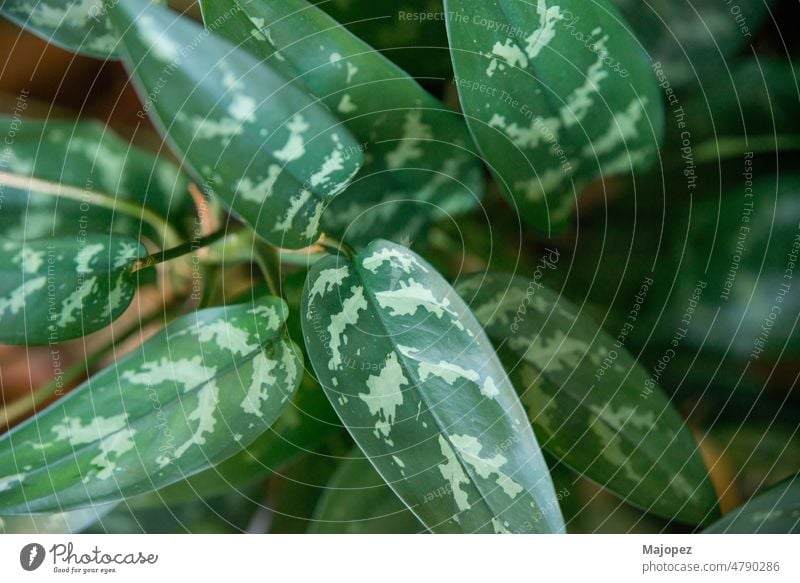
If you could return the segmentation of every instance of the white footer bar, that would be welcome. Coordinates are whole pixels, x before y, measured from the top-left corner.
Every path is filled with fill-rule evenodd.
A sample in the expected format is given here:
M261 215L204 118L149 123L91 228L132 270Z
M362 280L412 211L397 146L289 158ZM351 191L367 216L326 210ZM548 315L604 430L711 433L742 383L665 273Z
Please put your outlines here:
M176 535L0 535L0 581L95 580L121 582L164 581L171 577L202 576L202 580L229 583L256 581L323 581L330 583L458 582L541 581L682 581L757 582L800 581L800 537L780 535L596 535L564 536L464 536Z

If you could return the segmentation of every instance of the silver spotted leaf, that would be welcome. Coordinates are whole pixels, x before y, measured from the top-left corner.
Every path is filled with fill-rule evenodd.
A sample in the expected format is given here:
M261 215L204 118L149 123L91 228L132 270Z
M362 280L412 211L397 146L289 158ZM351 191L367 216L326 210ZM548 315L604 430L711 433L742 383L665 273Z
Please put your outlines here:
M233 489L242 490L272 475L279 474L288 465L294 462L303 455L318 448L327 440L342 431L336 416L318 384L311 379L309 374L304 374L296 394L273 425L243 450L220 464L211 467L183 481L178 482L158 491L158 503L178 503L223 494Z
M548 470L520 402L479 323L448 283L425 261L405 247L378 240L353 257L329 257L315 263L308 277L301 309L303 332L310 362L339 417L378 472L428 530L436 532L563 532L564 526Z
M362 166L363 155L352 135L317 101L268 65L189 19L141 0L122 0L112 9L111 17L122 35L122 55L144 100L144 110L150 113L183 161L200 180L204 187L220 196L228 206L266 240L281 247L304 248L317 240L320 220L325 204L343 190Z
M113 4L115 0L4 0L0 5L0 14L48 42L68 51L102 59L115 58L117 51L118 37L108 19L108 5Z
M647 166L656 158L664 124L662 98L645 54L617 11L605 0L586 2L582 0L445 0L445 10L458 91L468 124L500 187L510 199L522 218L547 235L563 231L568 225L583 187L598 177L627 173Z
M349 457L341 462L326 488L315 511L309 532L320 534L394 534L406 533L411 534L425 531L423 526L380 476L369 461L356 449L350 453Z
M354 244L365 245L378 236L397 240L415 238L434 220L461 214L477 207L482 197L484 180L480 159L471 151L472 141L464 120L424 90L419 84L380 53L355 36L320 9L304 0L202 0L205 24L306 87L339 118L356 139L365 156L365 165L343 197L334 198L323 216L323 230Z
M96 193L108 196L112 203L105 208L83 194L76 198L70 198L51 192L43 193L36 183L18 187L6 184L3 188L3 203L0 207L0 236L12 239L25 240L43 237L75 237L82 233L119 233L139 237L144 235L160 243L165 234L157 232L138 215L124 212L121 203L130 202L166 218L185 235L189 234L183 223L194 213L194 206L188 192L189 178L172 162L135 147L98 122L63 119L38 119L25 116L0 118L0 130L10 141L0 162L0 171L77 188L87 194Z
M704 534L795 534L800 533L800 475L796 474L759 493L740 507L730 512L705 530Z
M0 438L0 515L58 511L126 498L171 484L231 457L268 429L286 406L299 383L301 366L296 347L282 336L287 309L283 300L270 297L252 304L210 309L184 316L46 409Z
M0 238L0 344L42 345L80 337L105 327L121 315L130 304L137 288L138 276L132 269L134 263L146 254L144 247L137 241L128 237L111 235L87 235L82 238L40 239L24 242Z
M542 447L579 473L607 488L628 502L655 514L691 524L703 523L718 516L716 495L694 439L668 398L619 341L605 333L575 306L538 282L518 276L491 273L469 276L458 283L456 289L470 306L494 343L521 397Z

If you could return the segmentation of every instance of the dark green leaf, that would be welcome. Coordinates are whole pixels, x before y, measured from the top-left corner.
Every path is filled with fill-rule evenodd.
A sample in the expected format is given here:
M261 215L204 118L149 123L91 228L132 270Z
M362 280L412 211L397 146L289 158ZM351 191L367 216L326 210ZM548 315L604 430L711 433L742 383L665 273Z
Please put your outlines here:
M281 329L286 317L286 303L273 297L253 304L212 309L185 316L33 418L0 438L0 514L55 511L115 500L160 488L229 458L262 434L277 418L299 383L300 364L295 346L282 338Z
M690 3L676 2L672 0L612 0L630 24L637 37L647 50L653 60L661 63L671 84L678 85L695 80L710 85L716 84L728 66L728 60L743 48L754 43L757 32L768 17L773 0L733 3L714 0L694 0Z
M703 533L710 534L721 534L725 533L740 534L793 534L800 533L800 473L787 479L757 495L739 508L729 513L706 529Z
M83 238L41 239L24 242L0 239L0 343L28 345L53 343L86 335L107 326L122 314L129 305L136 290L138 275L131 270L134 262L146 254L140 243L133 239L111 235L90 235Z
M42 237L64 237L90 233L105 233L112 232L140 237L142 233L160 243L166 235L146 223L142 214L123 207L123 203L132 202L180 225L193 213L193 204L188 192L188 179L173 163L133 146L99 123L70 120L44 120L25 117L0 119L0 130L10 141L0 162L0 171L78 188L84 193L76 198L38 191L34 183L30 189L3 186L3 203L0 207L0 235L11 239L26 240ZM93 192L112 197L106 207L91 198Z
M140 0L122 0L110 14L122 35L123 57L144 99L146 111L150 112L186 163L210 190L216 193L262 237L278 246L297 248L308 246L318 238L320 217L326 203L345 188L361 166L364 159L356 141L323 106L268 65L188 19Z
M406 248L378 240L351 259L340 256L323 259L312 266L302 304L303 330L311 363L340 418L380 474L428 529L437 532L563 532L564 526L544 459L517 397L478 322L447 282L426 262Z
M800 249L798 235L798 217L800 213L800 173L784 172L778 177L758 177L757 167L750 156L751 182L726 188L720 197L696 197L691 209L691 220L688 234L673 241L670 256L681 259L673 293L667 306L660 330L661 341L668 341L683 318L688 300L694 299L692 320L684 341L693 347L719 353L731 351L742 359L776 358L800 353L800 329L797 322L800 311L800 288L790 283Z
M472 134L492 169L499 184L525 220L548 235L565 229L576 204L576 198L584 186L597 177L625 173L647 166L656 156L663 129L663 101L645 55L617 12L604 0L588 2L581 0L540 0L536 3L514 0L445 0L449 38L459 94Z
M449 80L452 76L452 65L450 61L442 0L382 0L378 2L354 2L350 0L316 0L316 4L369 44L377 49L411 75L431 82Z
M304 0L286 0L279 2L264 0L202 0L207 25L238 44L242 44L253 54L304 85L341 119L365 153L365 165L345 195L333 200L323 219L324 231L357 244L365 245L378 236L386 238L414 238L434 220L462 213L476 207L482 195L483 177L478 158L468 150L471 140L463 119L430 95L405 73L326 14Z
M656 514L688 523L704 523L718 512L716 496L696 444L680 416L661 390L618 340L606 334L578 308L534 280L500 274L474 275L462 281L456 288L468 303L494 342L521 397L542 446L573 469L609 489L627 501Z
M418 533L426 530L423 526L374 469L368 459L361 457L360 450L354 450L349 458L343 461L330 481L324 494L320 500L314 515L314 522L308 532L322 534L384 534Z

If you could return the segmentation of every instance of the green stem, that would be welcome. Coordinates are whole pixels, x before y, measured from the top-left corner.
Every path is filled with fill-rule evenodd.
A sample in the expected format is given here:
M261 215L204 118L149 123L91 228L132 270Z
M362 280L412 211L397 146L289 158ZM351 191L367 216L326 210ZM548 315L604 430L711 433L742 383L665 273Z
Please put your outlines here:
M133 264L132 269L135 272L157 265L188 254L214 243L226 235L226 230L221 230L199 239L195 239L169 249L163 250L151 255L138 260Z
M318 244L332 255L339 255L343 254L350 258L355 257L355 251L350 246L327 235L323 234Z
M281 293L281 279L280 275L281 265L280 258L277 248L256 239L254 245L254 250L253 257L256 264L262 273L271 292L276 297L283 297Z
M793 135L765 136L725 138L710 141L699 145L696 152L696 156L698 164L730 159L748 152L759 153L766 153L784 150L800 150L800 136Z
M156 233L162 234L163 238L162 244L166 247L171 247L178 244L181 238L175 230L163 217L149 209L140 206L130 201L119 199L110 195L59 183L12 173L0 171L0 184L23 190L32 190L41 194L57 197L61 197L84 203L88 203L133 217L143 221L151 226Z

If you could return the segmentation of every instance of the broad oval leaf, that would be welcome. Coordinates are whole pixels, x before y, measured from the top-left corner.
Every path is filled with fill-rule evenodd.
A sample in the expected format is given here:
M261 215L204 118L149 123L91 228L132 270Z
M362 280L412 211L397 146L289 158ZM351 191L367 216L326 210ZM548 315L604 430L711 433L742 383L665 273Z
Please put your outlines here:
M423 526L376 471L370 462L356 449L350 453L349 457L342 461L328 484L317 506L309 532L320 534L387 534L418 533L425 530Z
M50 43L72 52L103 59L115 57L118 39L107 17L108 4L112 4L112 0L4 0L0 5L0 14Z
M271 297L248 305L210 309L184 316L108 368L95 375L78 388L0 439L0 515L61 510L125 498L171 484L232 456L263 433L279 415L297 387L301 365L296 348L281 335L287 308L282 300Z
M628 502L655 514L693 524L706 522L718 514L716 495L696 444L680 416L663 392L618 340L605 333L576 307L535 280L501 274L471 275L456 286L494 342L510 376L520 394L542 447L581 474L607 488Z
M309 358L323 387L347 429L387 483L427 528L435 532L563 532L564 526L548 471L523 409L479 323L450 286L429 264L408 249L385 241L375 241L351 259L341 256L324 258L312 266L300 311Z
M599 176L609 176L645 167L655 158L663 130L663 104L656 81L643 51L615 9L604 0L572 0L527 2L522 0L445 0L447 22L458 91L470 129L500 186L527 222L548 235L565 230L582 187Z
M311 96L253 56L187 18L140 0L121 0L110 13L121 34L122 55L145 102L145 110L150 112L177 152L198 177L263 238L281 247L300 248L310 245L319 237L319 222L325 204L348 185L363 163L363 154L349 132Z
M358 245L365 245L377 237L396 239L413 239L434 220L464 213L478 206L483 193L483 174L479 158L471 150L471 138L462 117L449 109L419 86L417 82L318 8L304 0L226 0L202 0L206 24L305 86L339 117L365 153L365 164L345 195L332 201L322 220L324 231Z
M758 494L740 507L732 511L706 529L704 534L795 534L800 533L800 474L796 474Z
M3 203L0 209L0 236L20 240L48 237L76 236L82 233L121 233L138 237L144 234L160 244L165 234L149 227L141 215L133 216L123 211L117 202L128 201L154 212L179 227L195 211L188 190L189 180L173 163L134 146L119 137L109 128L97 122L60 119L37 119L24 116L0 118L0 130L10 141L0 162L0 171L78 188L85 194L76 200L52 192L42 193L34 183L28 188L18 188L3 184ZM112 198L110 208L102 207L88 196L96 192Z
M124 312L132 300L137 287L138 275L132 269L135 262L146 254L142 245L133 238L111 235L88 235L83 238L41 239L24 242L0 239L0 343L27 345L54 343L83 336L107 326Z

